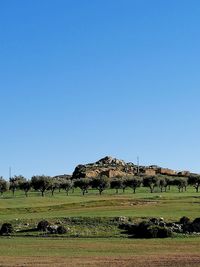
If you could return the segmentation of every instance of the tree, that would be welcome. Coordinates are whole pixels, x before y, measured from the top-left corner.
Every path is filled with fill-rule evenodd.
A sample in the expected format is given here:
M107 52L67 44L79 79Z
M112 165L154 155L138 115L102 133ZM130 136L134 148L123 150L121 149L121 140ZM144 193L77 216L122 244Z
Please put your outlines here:
M122 188L123 184L122 178L113 178L110 182L110 188L115 189L116 189L116 193L118 194L118 190Z
M125 189L129 186L127 186L127 181L129 178L129 176L125 176L124 178L123 176L122 183L122 187L123 193L125 193Z
M93 178L91 182L92 188L94 188L98 190L100 195L101 195L103 191L107 188L109 188L110 184L109 180L107 176L104 175L99 177Z
M156 177L158 178L158 185L160 188L160 189L162 193L164 188L166 193L167 184L167 181L165 177L161 176Z
M8 185L6 181L6 180L3 179L3 177L0 177L0 192L2 196L3 194L3 193L7 191L8 187Z
M25 180L19 183L19 189L24 191L26 198L28 195L29 190L30 192L31 186L31 182L27 180Z
M193 185L197 193L199 191L200 183L200 175L193 175L191 174L188 178L188 184Z
M136 191L136 188L140 187L140 186L142 182L141 178L137 176L134 176L130 177L130 178L126 180L127 187L129 187L133 189L133 193L137 192Z
M85 194L88 190L90 186L90 179L86 178L82 178L74 180L74 187L77 188L77 187L81 189L83 195L85 195Z
M60 188L65 190L68 197L69 190L73 188L73 182L71 180L67 179L62 179L62 181L60 181Z
M174 186L175 184L178 188L179 192L183 192L184 188L186 192L186 188L188 183L188 179L186 178L181 177L179 178L174 179Z
M166 185L164 186L165 190L166 193L167 188L167 186L169 191L171 187L171 185L173 185L174 178L170 176L166 175L168 176L163 176L165 177Z
M9 189L10 190L12 191L14 197L15 192L19 187L20 183L24 182L26 179L21 175L17 176L15 176L9 179L10 184Z
M54 193L54 192L57 188L58 190L60 186L60 182L59 179L50 177L49 180L49 185L47 189L48 190L50 190L53 197Z
M51 177L43 175L41 176L33 176L31 179L31 186L32 186L34 190L38 191L42 191L41 192L43 198L44 196L45 191L49 188L50 184L50 179Z
M155 176L145 176L143 179L143 186L145 187L149 187L150 189L150 191L152 194L156 186L158 186L158 178Z

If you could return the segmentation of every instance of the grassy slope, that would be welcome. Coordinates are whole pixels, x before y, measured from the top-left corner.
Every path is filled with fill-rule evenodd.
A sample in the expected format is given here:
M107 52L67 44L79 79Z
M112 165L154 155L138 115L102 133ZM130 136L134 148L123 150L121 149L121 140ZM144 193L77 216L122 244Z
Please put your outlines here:
M4 238L0 238L0 266L67 266L89 266L191 266L200 266L200 245L199 238L193 238L157 240L140 240L115 238L103 239L69 239L62 239L22 238L18 237L9 239ZM109 217L114 216L149 217L156 216L171 220L177 219L184 215L191 218L200 217L200 193L195 193L193 188L188 188L188 192L178 193L175 187L170 192L164 193L157 192L150 194L146 188L141 188L135 195L128 189L125 194L116 195L112 190L105 191L101 197L95 190L83 197L78 190L73 194L66 196L64 192L56 193L54 197L48 195L43 198L37 193L31 192L28 198L24 197L23 193L18 192L15 198L12 198L10 193L6 194L0 201L0 222L14 220L20 221L21 219L37 221L42 218L46 218L53 219L61 217L76 216L86 216L90 217L103 216Z
M91 191L87 196L81 196L80 192L77 191L73 194L66 196L64 192L56 193L54 197L48 195L43 198L33 191L27 199L21 192L17 193L16 197L12 198L10 193L6 194L0 201L0 221L8 221L18 219L34 219L63 217L74 216L86 216L90 217L101 216L114 216L147 217L151 216L158 217L163 217L169 220L172 219L177 219L183 216L188 216L192 218L199 217L200 194L194 192L194 188L189 188L188 192L178 193L175 187L171 192L163 193L158 192L151 194L145 188L141 188L135 195L129 190L127 190L126 194L116 194L111 190L106 191L101 197L96 191Z

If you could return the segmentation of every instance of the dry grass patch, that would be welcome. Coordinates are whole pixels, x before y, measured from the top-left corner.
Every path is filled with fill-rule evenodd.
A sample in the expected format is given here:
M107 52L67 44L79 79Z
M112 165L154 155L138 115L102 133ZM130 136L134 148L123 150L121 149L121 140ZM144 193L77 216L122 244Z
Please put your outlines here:
M200 238L170 239L153 239L149 240L123 239L75 239L31 238L22 238L4 239L0 239L0 249L1 253L0 262L0 266L45 266L56 266L54 267L63 266L105 266L103 267L112 266L143 266L147 267L154 266L174 266L178 267L195 266L200 266Z
M32 267L36 266L41 267L47 267L51 266L60 267L66 266L70 267L81 266L91 266L101 267L99 266L110 267L120 266L125 267L153 267L151 266L160 267L190 267L200 267L200 256L194 255L185 255L179 254L169 255L171 254L163 256L157 255L142 256L142 257L138 256L120 257L88 257L48 257L14 257L16 258L10 257L0 257L0 266L7 267Z

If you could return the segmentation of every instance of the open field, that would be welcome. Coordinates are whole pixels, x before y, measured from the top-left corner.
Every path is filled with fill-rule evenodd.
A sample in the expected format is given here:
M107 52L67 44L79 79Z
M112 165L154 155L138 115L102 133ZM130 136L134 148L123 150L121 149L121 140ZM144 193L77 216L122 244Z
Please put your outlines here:
M43 238L39 237L25 237L17 236L9 238L3 237L0 238L0 266L112 266L200 266L200 237L192 237L160 239L129 239L125 236L123 238L119 231L114 228L109 228L105 223L104 228L100 229L101 238L94 237L80 238L62 237L58 238L54 237ZM22 222L36 223L42 219L48 219L53 221L69 217L106 217L125 216L137 219L151 217L164 217L167 221L176 220L183 216L187 216L191 218L200 217L200 193L196 193L192 187L188 187L187 192L178 193L177 188L173 187L170 192L163 193L157 192L150 194L147 188L140 188L134 195L131 190L126 190L126 194L120 193L115 195L115 190L107 190L100 196L97 191L91 190L88 194L84 196L77 190L67 196L64 192L58 193L57 191L53 197L48 193L43 199L38 192L30 192L29 197L25 197L22 192L17 192L14 198L9 191L0 200L0 224L3 222L11 222L15 224ZM110 233L112 235L108 238L103 238ZM85 225L80 225L83 229Z
M73 266L175 266L179 267L194 266L200 266L200 246L198 238L178 239L157 239L145 240L123 239L65 239L17 238L6 239L2 238L0 241L0 249L1 253L0 262L0 266Z
M200 216L200 193L196 193L192 187L188 187L187 192L179 193L177 192L177 188L172 188L170 192L162 193L158 192L154 193L149 193L147 188L140 188L136 194L133 194L131 190L127 190L125 194L122 193L116 194L114 190L107 190L100 196L96 190L90 190L88 194L84 196L77 190L68 196L63 192L59 193L57 191L53 197L49 194L42 198L39 193L31 192L27 198L25 198L22 192L17 192L15 197L12 197L10 192L6 193L0 201L0 222L5 221L9 221L17 219L29 219L54 218L74 216L101 217L127 216L134 217L163 217L168 220L177 219L183 216L187 216L193 218Z

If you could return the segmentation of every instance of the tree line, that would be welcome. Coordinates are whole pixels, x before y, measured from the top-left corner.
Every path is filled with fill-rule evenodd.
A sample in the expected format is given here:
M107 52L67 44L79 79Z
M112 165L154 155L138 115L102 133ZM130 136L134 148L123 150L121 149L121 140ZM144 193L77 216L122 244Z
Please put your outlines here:
M200 175L192 175L188 177L176 177L160 175L152 176L130 176L122 177L118 176L113 178L109 178L105 175L93 178L68 179L61 177L53 177L42 175L38 175L34 176L29 180L21 175L15 177L10 178L8 183L3 177L0 177L0 193L2 196L4 192L10 190L14 196L16 190L20 190L24 191L26 197L31 189L32 190L39 191L43 197L46 192L51 192L53 197L55 190L59 191L64 190L68 196L70 190L74 191L74 188L79 188L84 196L88 191L90 189L98 189L100 196L104 190L109 188L111 189L115 189L117 194L121 189L124 193L127 188L131 188L135 194L138 187L142 186L148 188L152 194L156 188L159 188L160 192L165 192L170 189L171 186L176 186L179 192L186 191L188 185L192 185L198 193L200 185Z

